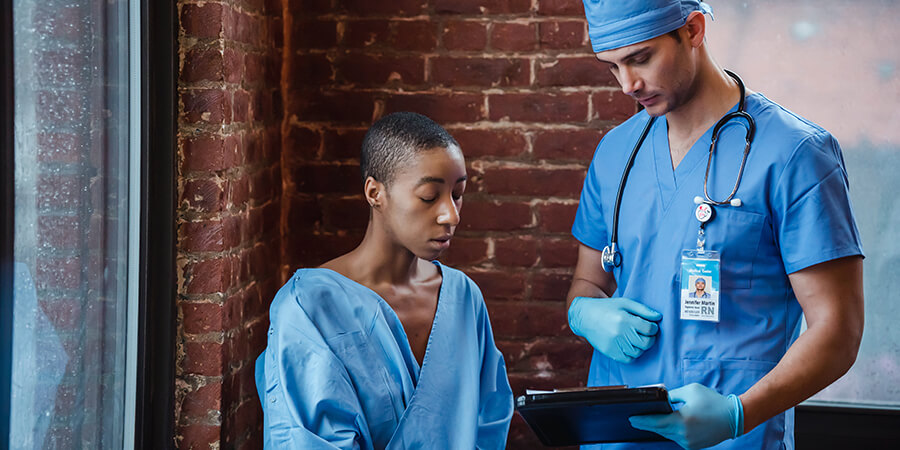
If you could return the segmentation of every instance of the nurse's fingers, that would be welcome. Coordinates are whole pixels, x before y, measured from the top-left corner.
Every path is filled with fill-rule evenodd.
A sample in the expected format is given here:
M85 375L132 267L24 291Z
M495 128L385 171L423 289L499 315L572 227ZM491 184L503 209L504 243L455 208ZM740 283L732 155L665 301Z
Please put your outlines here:
M659 330L659 325L655 322L649 321L637 316L632 316L632 319L629 324L636 332L645 336L653 336L657 334Z
M652 346L655 341L655 336L648 336L640 334L636 332L630 332L625 335L628 342L634 347L638 348L642 352L648 349Z
M656 322L662 319L662 314L650 308L643 304L627 298L623 298L622 306L626 311L650 321Z

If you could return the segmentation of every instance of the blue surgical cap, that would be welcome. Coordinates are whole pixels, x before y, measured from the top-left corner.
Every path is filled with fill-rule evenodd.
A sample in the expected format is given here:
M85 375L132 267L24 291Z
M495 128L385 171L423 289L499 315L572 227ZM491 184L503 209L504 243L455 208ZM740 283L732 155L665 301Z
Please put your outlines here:
M701 282L703 282L705 285L705 279L701 277L700 277L695 280L695 284Z
M595 53L618 48L638 43L660 36L683 26L689 14L695 10L712 15L712 9L708 4L697 0L583 0L585 12L589 27L589 36Z

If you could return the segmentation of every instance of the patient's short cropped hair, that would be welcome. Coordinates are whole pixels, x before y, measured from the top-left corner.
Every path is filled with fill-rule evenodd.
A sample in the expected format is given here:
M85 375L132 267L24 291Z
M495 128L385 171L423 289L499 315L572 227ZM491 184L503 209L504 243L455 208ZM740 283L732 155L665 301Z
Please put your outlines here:
M438 148L460 147L457 141L441 126L424 115L412 112L397 112L385 116L374 123L365 135L362 146L360 163L363 180L370 176L386 185L393 181L399 168L410 161L417 152Z

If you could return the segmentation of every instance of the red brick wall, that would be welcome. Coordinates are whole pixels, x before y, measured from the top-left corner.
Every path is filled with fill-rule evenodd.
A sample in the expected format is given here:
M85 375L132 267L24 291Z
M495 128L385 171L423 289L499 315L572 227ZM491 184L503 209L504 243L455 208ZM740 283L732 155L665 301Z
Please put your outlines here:
M283 22L281 1L258 0L204 1L182 0L178 2L179 35L178 154L178 321L176 365L176 444L182 449L261 448L261 412L253 379L253 361L265 345L268 304L281 283L279 273L281 173L281 126L283 115L280 84Z
M487 300L497 340L504 353L515 393L520 395L526 387L551 387L583 385L590 351L567 331L564 301L576 255L576 245L569 233L586 167L601 134L635 112L635 103L618 91L613 78L591 55L580 0L403 0L384 2L357 0L288 0L285 15L284 99L285 103L282 222L284 232L283 273L319 264L356 246L364 230L368 212L361 196L357 157L363 134L372 121L392 111L409 110L425 114L447 127L460 143L467 158L471 182L466 192L461 227L444 261L465 271L481 286ZM517 417L510 435L510 448L540 448L530 432Z

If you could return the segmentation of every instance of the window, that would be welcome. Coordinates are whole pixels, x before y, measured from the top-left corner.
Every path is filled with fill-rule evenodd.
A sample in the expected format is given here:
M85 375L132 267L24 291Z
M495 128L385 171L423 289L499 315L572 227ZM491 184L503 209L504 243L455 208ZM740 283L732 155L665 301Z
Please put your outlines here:
M3 213L0 239L0 408L10 412L0 427L0 439L13 449L62 448L158 448L171 446L174 277L174 166L172 144L174 137L174 5L134 0L88 1L84 0L50 1L15 0L0 9L0 66L4 70L0 93L0 207Z
M893 125L900 88L900 54L883 46L900 39L900 8L894 1L806 0L786 2L770 0L737 2L711 0L716 18L709 31L710 48L720 64L741 74L751 88L822 126L833 134L841 144L850 181L851 197L866 256L865 263L866 324L862 345L855 365L847 375L812 398L810 404L850 405L872 407L900 408L900 388L896 383L900 365L900 330L891 323L900 313L900 306L893 300L900 285L896 270L900 257L900 204L895 200L900 182L893 170L900 162L900 129Z

